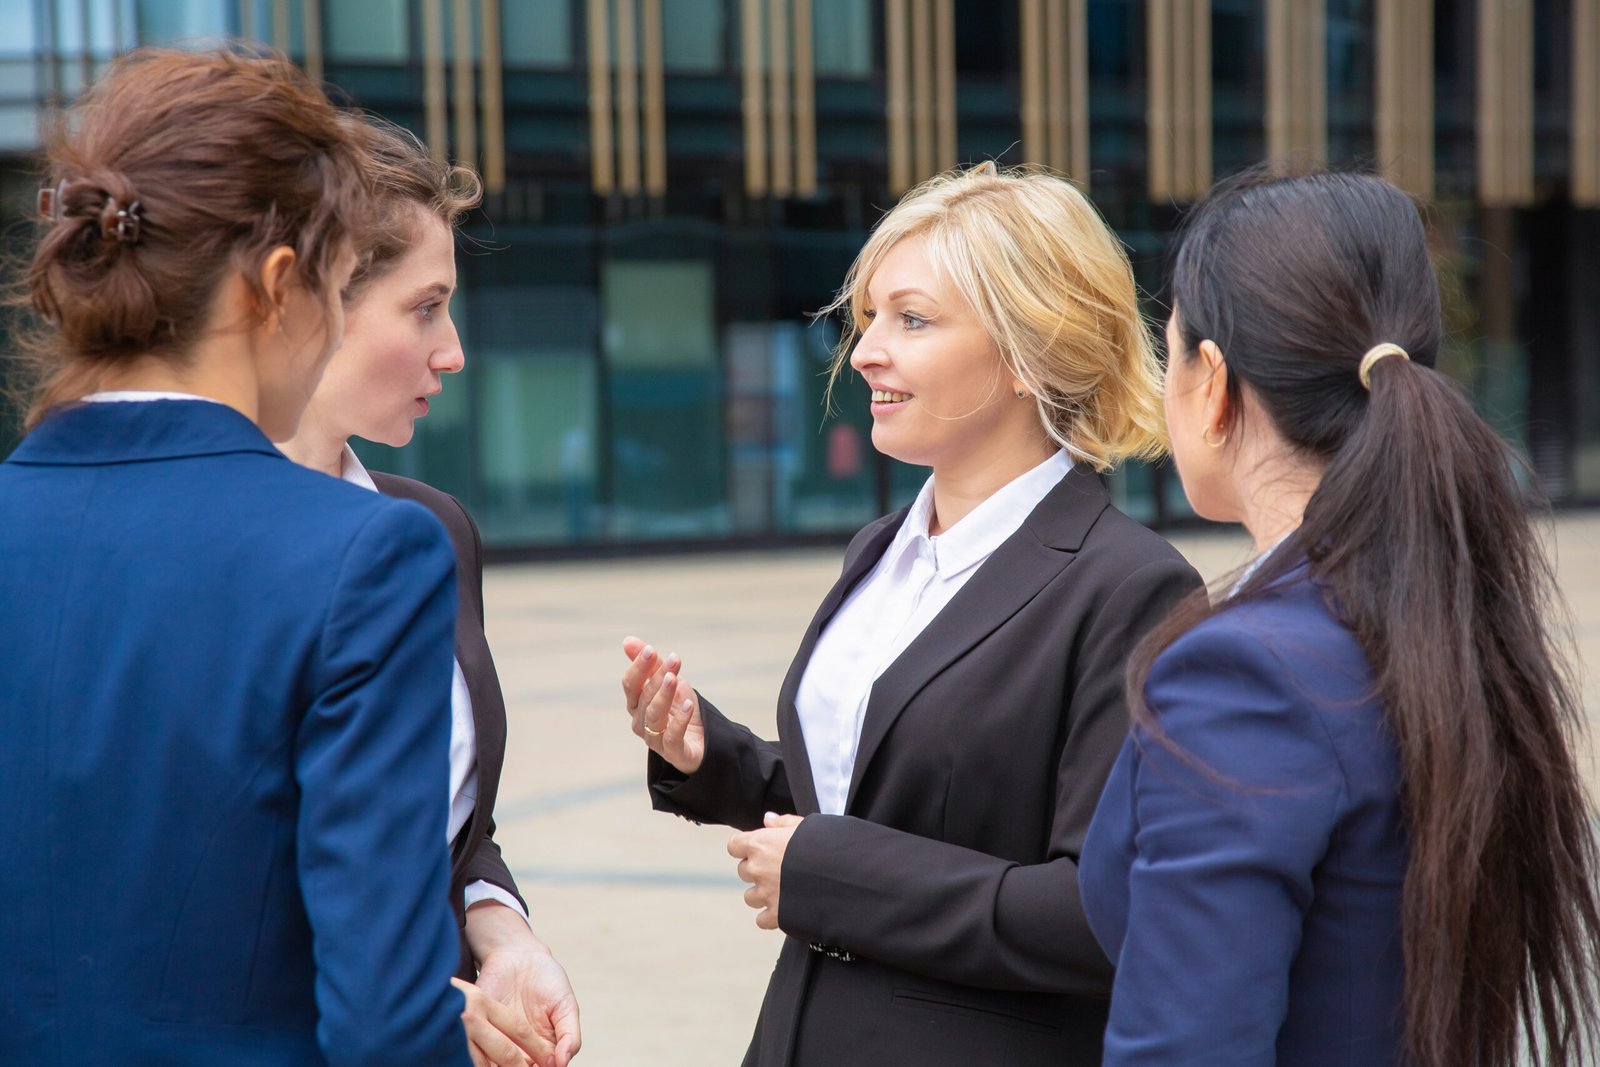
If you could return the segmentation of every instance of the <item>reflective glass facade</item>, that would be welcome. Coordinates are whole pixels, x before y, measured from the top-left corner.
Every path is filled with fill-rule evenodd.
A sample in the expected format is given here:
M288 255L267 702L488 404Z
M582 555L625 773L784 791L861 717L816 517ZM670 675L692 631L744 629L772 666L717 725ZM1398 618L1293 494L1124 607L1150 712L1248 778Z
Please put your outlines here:
M845 535L913 495L926 475L873 452L863 384L847 372L826 404L835 322L816 321L876 219L896 198L897 128L946 136L957 160L1040 161L1024 111L1027 20L1064 0L956 0L948 5L950 55L919 21L946 8L937 0L23 0L0 4L0 191L9 220L27 215L34 185L28 171L40 109L77 92L115 52L136 45L244 36L280 45L329 83L336 96L390 117L460 153L459 86L471 84L471 160L490 176L491 194L465 228L454 308L468 359L404 451L357 445L371 465L423 478L460 496L480 520L487 544L504 552L591 550L642 544L742 544ZM1600 501L1600 304L1585 289L1600 267L1600 210L1575 206L1567 147L1575 109L1568 19L1585 0L1536 5L1531 25L1532 198L1488 205L1479 171L1477 69L1480 3L1436 1L1432 6L1433 198L1429 219L1444 280L1451 339L1444 366L1528 458L1540 487L1561 501ZM1152 193L1152 34L1169 33L1135 0L1087 0L1081 4L1089 192L1129 247L1156 319L1166 246L1183 204ZM1207 15L1203 34L1174 39L1207 50L1211 69L1202 130L1214 175L1263 158L1271 141L1275 0L1189 0ZM1333 164L1378 162L1378 6L1371 0L1322 0L1324 157ZM1188 514L1176 479L1163 467L1132 466L1112 476L1116 496L1129 513L1159 526ZM895 34L906 34L906 124L896 127ZM457 81L457 27L471 33L466 82ZM925 94L951 71L948 104ZM485 107L487 78L497 78L501 108ZM1065 81L1040 81L1057 98Z

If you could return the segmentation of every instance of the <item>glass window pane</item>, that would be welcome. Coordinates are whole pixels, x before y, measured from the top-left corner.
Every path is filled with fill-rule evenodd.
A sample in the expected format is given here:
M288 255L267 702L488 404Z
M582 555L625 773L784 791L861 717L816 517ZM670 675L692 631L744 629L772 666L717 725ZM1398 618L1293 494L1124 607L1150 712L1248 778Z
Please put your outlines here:
M31 55L37 48L34 4L29 3L0 3L0 55Z
M572 42L572 6L570 0L525 0L519 3L503 5L501 10L504 59L508 65L554 67L570 66L574 61Z
M872 73L872 38L871 5L867 0L813 0L814 50L816 73L820 76L847 77L866 77Z
M326 49L330 57L343 60L385 62L404 61L410 54L408 0L333 0L324 6L324 18Z
M720 374L714 323L713 271L709 263L697 260L613 261L602 266L601 300L610 426L611 536L622 538L700 537L725 532L728 521L723 482Z
M727 0L662 0L664 64L668 70L685 73L716 73L724 69L726 52Z
M468 363L476 366L476 431L481 503L479 517L485 539L492 543L556 543L589 541L604 532L600 508L599 364L595 347L599 315L596 294L583 286L496 286L479 302Z
M207 38L225 38L232 32L236 5L228 0L136 0L136 16L139 38L142 43L169 44Z

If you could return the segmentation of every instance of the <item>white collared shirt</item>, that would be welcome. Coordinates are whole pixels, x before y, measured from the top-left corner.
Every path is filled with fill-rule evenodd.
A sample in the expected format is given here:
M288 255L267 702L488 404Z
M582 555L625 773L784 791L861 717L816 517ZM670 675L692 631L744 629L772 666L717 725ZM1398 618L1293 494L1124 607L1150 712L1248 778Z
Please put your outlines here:
M800 683L795 700L822 814L844 814L865 714L874 683L945 607L989 556L1021 527L1026 518L1073 466L1063 449L998 490L941 535L928 535L934 500L932 477L925 483L895 537L870 574L856 586L821 633Z
M454 659L451 694L450 773L450 803L446 842L452 842L471 818L477 799L477 765L476 736L471 699L459 661ZM498 886L479 880L465 886L465 907L486 899L503 903L527 919L527 914L513 896ZM378 491L370 475L348 444L344 448L341 469L341 480L374 492Z

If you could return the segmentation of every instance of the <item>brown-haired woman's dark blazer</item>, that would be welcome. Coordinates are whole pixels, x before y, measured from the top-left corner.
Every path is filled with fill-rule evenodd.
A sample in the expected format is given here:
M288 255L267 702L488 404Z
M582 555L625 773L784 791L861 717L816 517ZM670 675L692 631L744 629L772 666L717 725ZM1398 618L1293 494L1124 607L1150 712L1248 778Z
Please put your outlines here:
M1201 579L1169 544L1116 510L1096 473L1080 465L1073 468L872 686L844 815L820 815L795 700L802 676L822 629L891 543L906 513L891 515L861 530L847 551L842 574L807 629L778 699L779 743L759 739L702 699L706 749L702 767L688 778L652 753L648 777L655 807L695 820L758 828L766 811L805 814L782 861L778 923L786 935L745 1062L760 1067L918 1064L1099 1067L1112 973L1079 903L1077 859L1106 778L1128 732L1123 666L1134 644Z
M461 960L458 976L475 979L476 967L465 940L464 888L480 879L504 889L522 902L522 897L494 839L493 809L504 757L507 729L503 696L484 630L481 539L476 525L456 497L418 481L375 471L368 472L381 494L417 501L435 514L444 525L454 545L458 570L458 600L455 653L470 694L476 737L477 759L477 801L471 817L451 845L451 899L461 933Z

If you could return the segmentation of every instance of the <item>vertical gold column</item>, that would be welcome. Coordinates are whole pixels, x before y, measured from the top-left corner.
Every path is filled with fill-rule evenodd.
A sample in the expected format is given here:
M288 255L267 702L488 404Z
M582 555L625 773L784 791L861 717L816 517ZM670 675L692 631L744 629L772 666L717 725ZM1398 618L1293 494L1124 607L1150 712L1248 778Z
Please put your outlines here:
M90 0L79 0L79 24L81 28L78 53L79 65L79 80L82 85L89 86L94 80L90 26L92 26Z
M1375 139L1379 165L1384 176L1415 196L1431 198L1434 186L1433 89L1433 0L1378 0L1376 11L1376 98Z
M1533 200L1532 0L1480 0L1478 28L1479 79L1477 88L1479 191L1483 204L1494 206L1522 206Z
M609 0L587 0L587 24L589 55L589 98L592 187L597 194L607 195L615 191L614 126L615 117L611 92L611 51L609 37ZM438 0L424 0L425 5Z
M793 119L790 94L792 74L788 37L789 21L786 0L768 0L767 36L769 53L768 70L771 169L770 185L772 196L787 197L792 192L793 158Z
M1069 134L1068 114L1065 106L1068 94L1068 76L1066 46L1066 19L1065 0L1045 0L1046 76L1047 105L1046 109L1047 149L1044 157L1049 166L1059 171L1065 170L1066 145Z
M957 115L955 81L955 25L954 0L934 0L934 42L936 140L935 153L937 170L946 170L955 166L958 158L957 137Z
M1049 146L1047 132L1047 69L1043 6L1046 0L1020 0L1021 64L1021 106L1022 150L1025 160L1049 163Z
M478 164L476 119L475 78L473 51L473 21L471 0L451 0L454 38L453 77L455 133L455 155L458 162L476 169Z
M1572 162L1571 186L1574 205L1600 208L1600 65L1595 62L1600 53L1600 0L1573 0L1573 40Z
M1196 140L1195 117L1188 94L1195 80L1195 58L1193 36L1194 21L1191 0L1178 0L1174 5L1171 53L1173 93L1171 105L1173 147L1172 152L1173 184L1178 196L1186 198L1193 197L1192 178L1195 164L1194 149Z
M323 79L322 16L320 0L302 0L302 16L304 40L304 68L308 76L315 82L320 84Z
M272 46L286 54L290 51L291 37L289 0L271 0L271 22Z
M448 158L447 104L443 44L443 27L442 0L421 0L424 56L424 89L425 135L431 156L442 165Z
M762 0L741 0L741 48L743 83L742 110L745 150L745 186L749 196L765 196L768 189L767 174L766 109L762 15Z
M1087 16L1087 0L1065 0L1067 7L1067 66L1068 70L1066 154L1061 169L1081 187L1087 189L1090 177L1089 132L1089 78Z
M937 170L935 136L936 123L935 106L935 58L933 52L933 37L932 0L924 0L914 6L910 22L911 35L912 85L911 113L912 117L914 173L913 182L924 180Z
M616 77L618 164L619 186L624 193L637 193L641 187L640 125L637 47L637 0L616 0L616 19L615 24L617 51Z
M812 0L793 0L794 43L793 54L794 82L795 193L800 196L811 196L817 192L817 172L814 36Z
M884 0L886 45L886 103L889 139L888 152L889 183L891 192L900 193L911 187L913 170L910 101L910 82L911 76L909 50L908 0Z
M664 196L666 189L665 105L664 92L664 46L660 0L641 0L643 51L643 68L645 176L645 191L652 196Z
M500 0L480 0L480 29L482 50L481 73L483 108L483 147L484 179L487 192L498 194L504 191L506 178L503 89L503 42L500 17Z
M1188 200L1203 196L1211 181L1211 12L1209 0L1150 0L1147 45L1149 96L1147 116L1149 164L1148 193L1155 200Z
M1149 0L1147 7L1147 128L1148 188L1150 199L1162 201L1178 198L1173 172L1172 51L1173 0Z
M1267 86L1266 127L1268 156L1275 158L1293 158L1320 163L1326 159L1327 126L1326 117L1326 27L1325 0L1268 0L1266 8L1267 36Z
M1194 143L1192 151L1193 169L1189 176L1189 191L1192 198L1199 199L1207 195L1213 179L1212 144L1213 115L1212 110L1212 44L1210 0L1191 0L1192 40L1195 58L1192 74L1194 79L1189 89L1189 98L1194 117L1193 124Z

